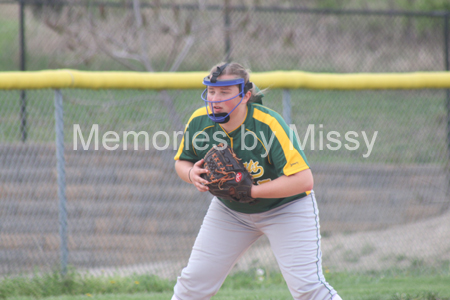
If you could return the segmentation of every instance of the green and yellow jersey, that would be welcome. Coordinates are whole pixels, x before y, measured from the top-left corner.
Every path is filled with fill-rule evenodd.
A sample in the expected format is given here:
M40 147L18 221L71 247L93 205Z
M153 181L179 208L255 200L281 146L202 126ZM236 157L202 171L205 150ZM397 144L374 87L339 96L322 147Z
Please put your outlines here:
M292 130L278 113L260 104L250 103L247 107L247 115L241 126L232 131L227 133L220 124L212 121L207 115L205 107L200 108L193 113L188 122L176 156L174 160L186 160L194 163L203 158L214 144L224 143L228 144L242 161L254 179L256 184L263 184L284 175L288 176L310 168L307 160ZM284 204L307 195L310 191L304 193L284 198L262 198L255 204L241 203L220 199L228 208L244 213L258 213L267 211Z

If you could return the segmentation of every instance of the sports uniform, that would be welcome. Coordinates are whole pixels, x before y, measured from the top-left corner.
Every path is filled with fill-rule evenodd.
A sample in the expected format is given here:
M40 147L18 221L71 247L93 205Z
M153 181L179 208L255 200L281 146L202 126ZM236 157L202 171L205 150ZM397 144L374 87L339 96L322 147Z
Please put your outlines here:
M196 240L187 266L178 278L174 291L173 300L198 300L209 299L216 294L228 274L237 261L256 240L264 234L268 237L273 251L291 293L294 299L341 299L333 288L326 282L322 272L320 242L320 230L317 204L312 189L288 197L266 198L256 198L255 203L243 203L213 198ZM278 113L258 103L247 103L244 119L240 126L231 131L224 130L223 122L228 116L224 114L215 114L209 107L196 110L189 119L175 160L195 163L202 159L214 144L224 143L229 145L244 164L257 185L263 185L282 176L289 176L310 169L307 160L292 131ZM244 83L242 85L241 97L245 94ZM218 70L217 78L226 66Z
M248 103L247 117L241 127L229 133L223 130L220 124L214 122L208 118L205 108L198 109L191 117L186 129L175 159L188 160L194 163L204 157L214 144L225 143L232 147L237 156L242 160L258 185L277 178L282 175L288 176L309 168L307 161L297 141L291 142L290 137L294 136L291 130L277 113L260 104ZM266 211L307 195L310 192L281 199L259 199L257 204L253 204L223 201L227 207L236 211L246 213L257 213ZM263 141L269 142L272 138L272 145L266 146Z

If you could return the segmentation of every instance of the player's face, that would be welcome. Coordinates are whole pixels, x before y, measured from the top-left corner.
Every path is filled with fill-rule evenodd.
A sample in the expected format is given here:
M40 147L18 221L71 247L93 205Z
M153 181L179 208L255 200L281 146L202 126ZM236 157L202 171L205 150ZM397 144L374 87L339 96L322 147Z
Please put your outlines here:
M208 101L212 101L209 106L214 109L214 113L228 113L233 110L234 106L236 109L232 112L230 116L237 114L235 113L246 106L243 100L240 105L236 107L241 100L241 96L234 97L239 94L240 90L239 85L233 85L231 86L226 86L220 87L208 86L207 97ZM235 77L231 75L223 75L218 77L219 80L235 79ZM229 99L235 97L235 98L228 101L218 102L224 100Z

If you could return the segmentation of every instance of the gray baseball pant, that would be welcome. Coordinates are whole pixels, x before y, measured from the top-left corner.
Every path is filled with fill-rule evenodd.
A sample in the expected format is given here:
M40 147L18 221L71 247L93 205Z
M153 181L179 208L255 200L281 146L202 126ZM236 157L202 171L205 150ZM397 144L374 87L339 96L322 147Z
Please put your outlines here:
M320 230L318 210L313 191L310 195L263 213L250 214L240 213L229 209L214 196L196 240L187 266L182 271L174 288L173 300L204 300L209 299L216 294L236 262L257 239L264 234L268 237L273 252L290 291L294 299L315 300L336 300L341 299L334 289L326 282L322 272L320 241Z

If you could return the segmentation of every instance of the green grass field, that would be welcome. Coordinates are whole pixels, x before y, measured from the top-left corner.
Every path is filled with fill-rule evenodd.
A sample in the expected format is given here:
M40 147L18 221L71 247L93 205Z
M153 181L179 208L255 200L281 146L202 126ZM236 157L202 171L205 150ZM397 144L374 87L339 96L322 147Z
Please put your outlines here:
M0 57L1 65L0 70L14 70L18 69L19 63L19 50L19 39L18 34L19 22L12 18L4 18L0 17Z
M0 297L4 299L17 300L43 299L50 300L76 300L87 299L112 300L116 299L131 300L157 300L170 299L174 282L147 275L139 275L124 277L113 276L107 277L78 276L71 272L65 280L56 273L28 278L4 279L0 281ZM337 273L326 273L327 280L339 293L343 299L350 300L446 300L450 299L450 276L448 272L414 273L403 272L395 274L385 273L361 274ZM280 273L276 272L269 273L261 280L253 270L239 273L229 276L219 292L213 299L222 300L234 299L263 300L269 300L292 299L285 283Z

